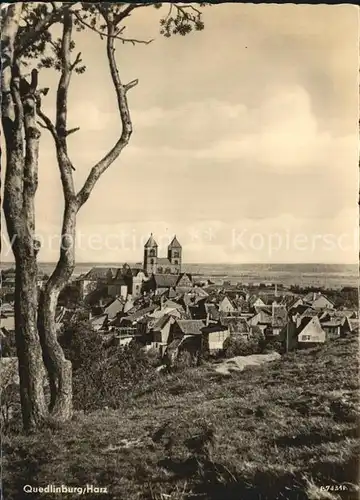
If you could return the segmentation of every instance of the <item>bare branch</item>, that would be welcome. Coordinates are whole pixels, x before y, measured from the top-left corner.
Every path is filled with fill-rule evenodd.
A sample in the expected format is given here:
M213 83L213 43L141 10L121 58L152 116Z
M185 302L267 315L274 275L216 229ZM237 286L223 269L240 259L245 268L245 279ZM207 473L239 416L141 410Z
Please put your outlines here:
M56 147L58 155L58 162L59 160L59 154L61 154L61 157L65 156L67 162L71 169L76 171L67 155L67 153L63 151L62 147L62 143L57 133L56 129L54 125L48 116L38 107L37 113L39 117L44 123L37 121L38 125L44 129L47 129L51 134L54 140ZM70 136L70 134L79 130L79 127L70 130L65 134ZM61 169L60 163L59 166Z
M126 92L134 87L138 84L138 79L135 79L124 86Z
M165 18L165 23L170 17L173 9L173 5L171 2L170 5L168 13L166 17Z
M132 132L132 124L126 95L127 91L134 87L138 82L135 80L126 85L122 84L115 58L115 53L113 32L114 28L113 23L107 22L107 54L110 72L117 98L122 127L122 131L118 140L113 147L91 170L83 186L77 195L77 202L79 210L89 197L96 183L101 176L107 169L119 156L122 151L129 142Z
M54 139L54 140L57 145L58 139L58 138L55 127L49 118L44 114L40 108L38 108L37 112L38 116L42 119L44 123L39 122L41 121L36 122L43 128L49 130Z
M80 127L76 127L67 131L66 132L66 136L68 136L80 130Z
M81 56L81 52L80 51L77 55L75 60L73 64L71 64L70 69L70 71L73 71L78 64L82 62Z
M72 36L72 16L68 13L64 13L63 30L63 35L62 37L60 54L62 71L58 86L56 108L56 130L58 135L65 138L65 134L67 121L67 106L68 90L70 82L71 74L70 51L70 47ZM66 150L66 143L64 140L64 147Z

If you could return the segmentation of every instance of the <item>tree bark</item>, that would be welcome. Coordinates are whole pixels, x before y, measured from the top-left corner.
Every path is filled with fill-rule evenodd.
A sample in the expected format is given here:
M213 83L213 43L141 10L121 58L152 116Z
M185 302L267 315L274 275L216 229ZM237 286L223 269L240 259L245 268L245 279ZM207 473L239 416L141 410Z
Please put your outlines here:
M23 4L9 5L3 27L2 38L2 61L3 65L1 74L2 100L2 123L6 146L6 170L3 207L8 233L11 241L16 264L15 303L15 334L19 369L20 391L23 423L25 430L32 430L42 425L47 415L43 386L43 366L41 348L37 332L37 275L36 254L34 246L34 198L37 182L37 151L40 132L30 127L32 108L30 101L24 108L20 93L20 77L16 62L14 65L14 48ZM24 152L24 129L29 142Z
M70 418L72 413L72 369L71 362L66 359L63 350L58 341L56 327L56 308L60 292L68 282L73 272L75 265L75 243L76 213L77 207L74 203L67 203L65 207L60 254L60 258L54 271L40 294L38 317L38 330L42 346L44 363L48 373L51 392L51 396L49 409L51 414L51 418L59 422L64 422Z

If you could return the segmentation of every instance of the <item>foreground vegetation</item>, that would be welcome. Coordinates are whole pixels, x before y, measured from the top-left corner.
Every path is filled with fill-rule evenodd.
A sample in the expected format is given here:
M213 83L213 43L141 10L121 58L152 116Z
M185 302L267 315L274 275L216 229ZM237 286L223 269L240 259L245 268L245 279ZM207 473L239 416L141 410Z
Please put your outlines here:
M217 375L210 364L170 374L150 377L149 381L129 387L117 410L105 409L87 413L78 411L67 426L43 429L41 436L25 436L13 429L3 437L3 458L4 497L8 500L24 498L23 484L42 485L53 484L109 486L109 494L98 494L96 498L165 500L206 499L318 499L357 498L356 486L360 451L358 431L358 341L348 337L308 351L288 353L279 361L225 377ZM26 494L27 499L38 498L39 494ZM55 499L59 495L46 494L47 499ZM321 491L321 486L330 488L331 492ZM346 491L334 491L341 485Z

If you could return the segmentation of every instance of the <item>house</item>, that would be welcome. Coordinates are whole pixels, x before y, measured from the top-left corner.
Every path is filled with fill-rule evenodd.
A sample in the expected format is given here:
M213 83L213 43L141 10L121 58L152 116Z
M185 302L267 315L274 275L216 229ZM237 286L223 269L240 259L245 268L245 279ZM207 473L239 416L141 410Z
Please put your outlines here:
M237 317L228 316L220 318L220 324L228 328L231 336L244 338L245 339L249 339L251 335L251 329L245 318L239 316Z
M103 285L86 295L84 299L84 303L92 308L97 307L102 307L108 303L113 298L111 294L110 296L108 292L108 287L105 285Z
M121 318L120 319L118 324L121 326L132 326L144 319L148 320L147 319L150 315L152 313L156 310L158 306L154 305L152 305L133 311L128 311L131 313Z
M321 325L318 317L314 316L313 318L304 318L298 325L298 333L297 338L299 347L307 347L318 344L324 343L326 339L326 334Z
M254 295L250 297L249 296L248 302L250 307L254 309L258 308L262 308L268 306L262 298L255 295Z
M108 304L103 310L103 312L107 317L110 321L124 311L125 302L124 299L120 298L117 297Z
M170 274L152 274L149 280L145 284L147 291L154 291L157 295L163 291L167 291L170 289L175 289L178 281L178 275Z
M206 316L206 324L208 325L215 322L216 323L218 322L220 318L220 314L217 306L213 303L203 302Z
M209 325L202 328L202 333L204 337L203 345L208 347L210 354L216 352L220 351L224 349L224 343L226 339L230 337L230 332L228 327L224 325L220 324L215 324L213 325Z
M95 332L96 331L102 331L107 329L108 319L108 318L107 314L102 314L102 315L94 317L89 320L91 325Z
M272 304L272 313L271 326L264 331L267 336L276 336L280 335L281 331L286 327L288 320L288 314L286 306L275 303Z
M300 306L303 305L303 298L292 295L286 295L280 300L280 305L282 305L286 307L288 311L295 310Z
M168 344L164 354L164 361L171 366L175 361L179 354L185 351L188 353L193 364L197 364L200 356L204 349L204 336L202 330L205 326L204 322L200 320L176 320L172 326L171 324L170 334L168 340Z
M16 276L16 272L15 268L7 268L9 269L2 270L1 273L1 282L2 286L5 286L11 289L14 289L15 287Z
M325 311L320 317L320 322L322 327L325 331L327 335L328 340L340 337L345 335L351 331L351 324L349 318L345 315L338 314L338 312L332 311L331 312Z
M119 296L125 299L126 299L128 292L128 285L126 280L123 274L123 269L119 269L116 275L110 282L106 287L108 296L112 297L116 297Z
M10 332L15 330L15 318L14 313L10 314L5 314L1 307L0 320L0 327L5 329Z
M200 320L176 320L174 324L171 332L173 337L176 338L181 337L185 335L202 335L202 329L205 325L204 321Z
M272 314L263 310L261 310L251 318L248 321L249 325L252 326L258 326L261 330L264 333L267 328L272 325Z
M97 289L100 284L105 285L112 281L116 275L118 268L108 267L102 267L93 267L89 272L84 275L80 276L75 282L79 288L80 296L83 299L91 292Z
M181 290L185 290L193 288L194 285L192 276L188 273L181 273L180 275L179 273L179 278L176 284L176 290L181 289ZM202 296L205 297L204 293Z
M154 348L159 351L161 356L163 356L167 347L170 334L171 327L175 320L173 316L169 315L165 315L150 323L148 323L149 332L147 335L147 344L152 348Z
M335 307L331 300L323 294L320 292L311 292L305 296L303 301L309 304L310 304L313 309L321 310L322 309L334 309Z
M280 336L280 340L284 342L286 346L286 350L292 350L298 348L307 348L317 346L325 343L326 339L326 333L322 327L319 318L316 316L310 317L298 318L296 322L290 321L287 327Z
M225 296L220 302L218 308L219 312L222 313L226 314L234 312L238 309L237 308L233 301L227 296Z
M131 268L128 264L124 264L124 265L120 272L117 276L120 281L121 275L124 279L125 283L127 286L127 293L131 295L135 298L141 296L143 289L143 284L148 279L147 274L143 269L139 268Z

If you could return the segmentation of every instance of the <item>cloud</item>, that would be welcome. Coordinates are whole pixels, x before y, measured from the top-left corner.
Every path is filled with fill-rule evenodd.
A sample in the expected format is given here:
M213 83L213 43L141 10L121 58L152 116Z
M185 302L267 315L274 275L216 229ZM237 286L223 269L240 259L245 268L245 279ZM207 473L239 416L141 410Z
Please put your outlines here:
M199 150L195 155L199 158L205 158L220 161L241 161L257 165L265 166L273 171L286 174L296 172L303 172L321 168L343 167L354 159L354 149L357 140L355 136L339 137L332 137L329 131L320 131L317 121L311 107L310 95L302 87L294 87L280 90L247 116L248 122L257 124L256 131L232 134L231 138L221 138L206 149Z

